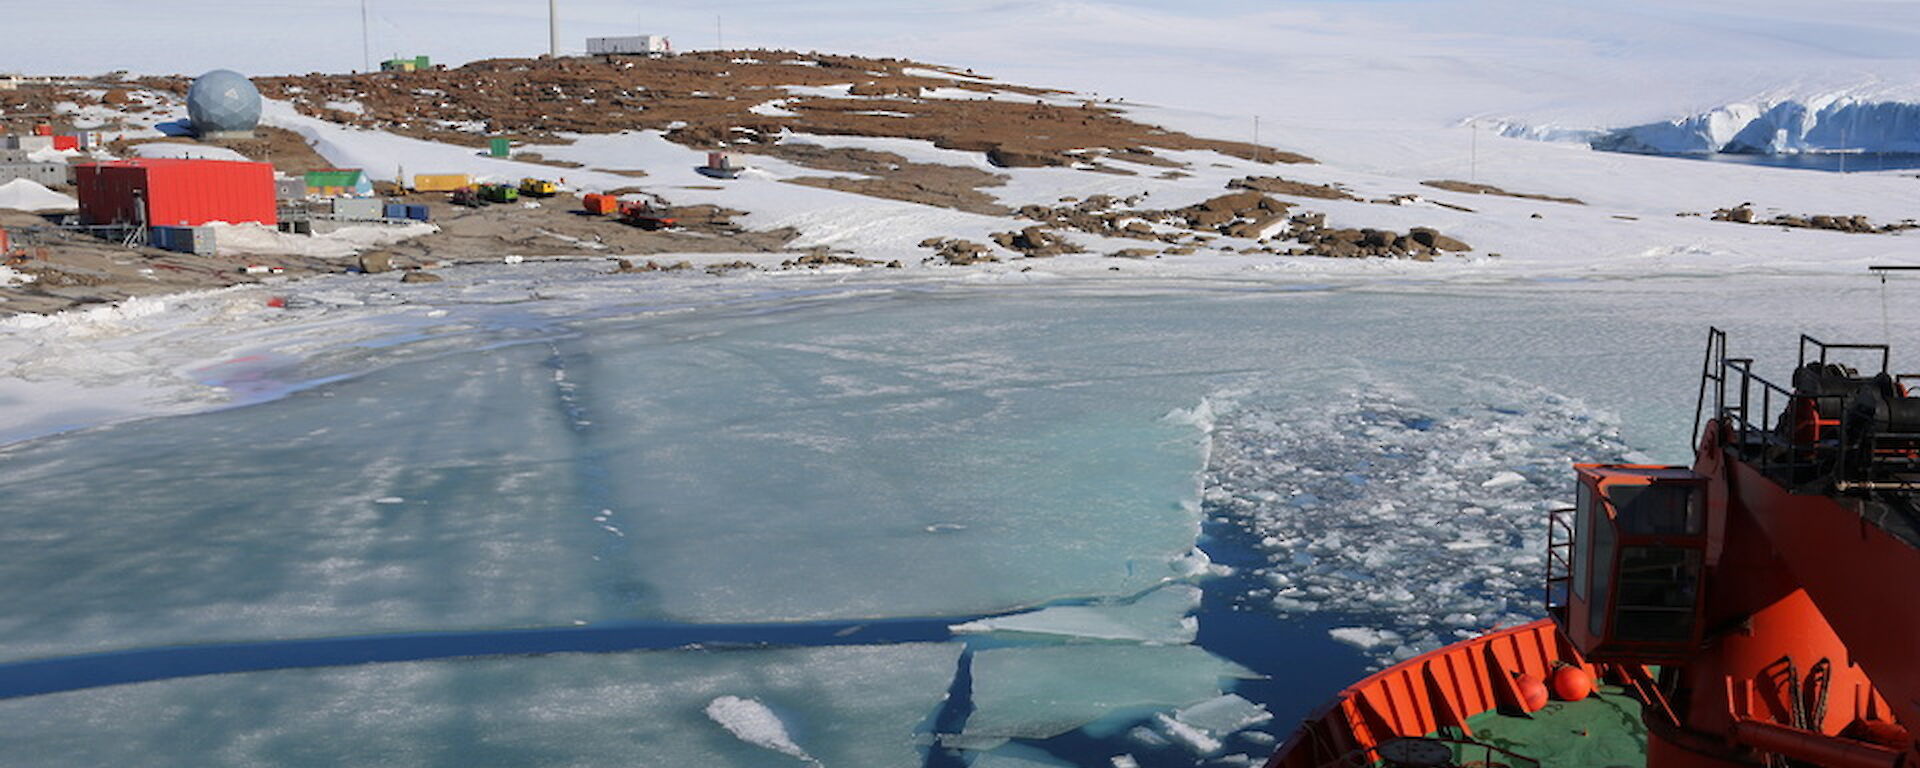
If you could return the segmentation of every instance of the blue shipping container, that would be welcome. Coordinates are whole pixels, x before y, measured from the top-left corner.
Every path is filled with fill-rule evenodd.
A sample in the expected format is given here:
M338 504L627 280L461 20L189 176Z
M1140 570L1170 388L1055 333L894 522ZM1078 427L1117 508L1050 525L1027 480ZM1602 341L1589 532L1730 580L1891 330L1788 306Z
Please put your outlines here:
M215 240L213 230L205 227L165 226L155 226L149 228L149 244L154 247L174 252L207 255L215 254Z
M427 205L423 204L411 204L406 206L406 218L424 222L429 220L429 209Z
M384 217L390 219L402 219L407 218L408 205L396 203L387 203L384 207Z

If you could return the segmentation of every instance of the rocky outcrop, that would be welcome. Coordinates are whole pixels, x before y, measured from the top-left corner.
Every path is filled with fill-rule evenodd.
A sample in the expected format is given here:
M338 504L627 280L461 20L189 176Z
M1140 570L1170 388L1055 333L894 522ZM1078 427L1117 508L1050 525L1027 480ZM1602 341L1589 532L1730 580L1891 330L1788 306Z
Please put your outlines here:
M1017 232L994 233L990 236L998 246L1021 253L1028 258L1042 258L1083 252L1083 249L1071 241L1037 226L1031 226Z
M1228 187L1288 196L1335 200L1359 200L1359 198L1337 187L1326 185L1316 185L1293 181L1278 177L1249 176L1229 182Z
M1491 195L1578 205L1585 205L1584 201L1569 197L1561 197L1539 194L1511 192L1496 186L1471 182L1452 180L1430 180L1421 182L1424 186L1461 193Z
M1875 226L1865 215L1819 215L1805 216L1777 215L1769 219L1761 219L1748 202L1730 208L1718 209L1712 215L1712 220L1743 224L1824 230L1849 233L1872 234L1884 234L1920 227L1920 223L1910 219L1898 223Z
M997 144L987 151L987 158L994 166L1004 168L1032 168L1064 166L1069 164L1070 158L1062 154L1035 150L1024 149Z
M956 266L962 266L980 263L997 262L1001 260L992 254L988 246L970 241L950 238L929 238L918 243L920 247L934 250L935 254L929 260Z
M839 265L861 267L876 267L899 268L903 266L899 260L884 261L834 254L823 248L817 248L803 256L782 262L781 266L788 269L803 268L816 268Z
M1416 227L1403 234L1392 231L1369 228L1348 228L1334 229L1325 227L1325 216L1320 214L1304 214L1291 218L1289 236L1300 243L1300 247L1287 251L1288 255L1311 255L1338 258L1403 258L1427 261L1449 252L1468 252L1473 249L1462 241L1443 235L1431 228Z
M638 273L688 270L693 268L692 264L685 260L669 263L663 263L652 260L648 260L642 264L638 265L627 259L618 259L615 273Z

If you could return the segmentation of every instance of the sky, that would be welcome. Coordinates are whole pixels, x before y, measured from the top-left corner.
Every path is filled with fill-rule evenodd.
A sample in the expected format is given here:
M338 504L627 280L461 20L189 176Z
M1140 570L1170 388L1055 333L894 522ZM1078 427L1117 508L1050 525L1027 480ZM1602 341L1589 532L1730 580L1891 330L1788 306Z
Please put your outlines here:
M586 37L646 32L670 35L678 48L771 47L913 58L969 68L1011 80L1126 97L1134 101L1234 115L1263 111L1343 123L1379 119L1455 122L1471 118L1517 116L1535 122L1604 127L1660 119L1762 94L1867 87L1920 97L1920 3L1891 0L1836 0L1832 2L1660 0L956 0L941 2L834 2L560 0L562 52L583 53ZM187 74L228 67L251 75L355 70L390 55L427 55L441 63L546 52L546 3L539 0L368 0L364 46L360 0L81 0L30 4L9 11L17 33L0 53L0 72L89 74L117 70Z

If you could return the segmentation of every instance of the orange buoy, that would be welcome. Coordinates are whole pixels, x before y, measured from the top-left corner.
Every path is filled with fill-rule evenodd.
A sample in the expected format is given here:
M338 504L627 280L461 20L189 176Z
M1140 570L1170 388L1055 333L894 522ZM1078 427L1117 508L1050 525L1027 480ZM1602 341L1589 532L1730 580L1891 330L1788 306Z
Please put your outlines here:
M1549 694L1546 686L1540 677L1527 673L1516 677L1515 682L1520 696L1522 708L1527 712L1535 712L1545 707L1549 701Z
M1593 691L1593 678L1587 671L1579 667L1570 665L1561 667L1552 674L1552 686L1554 694L1563 701L1574 702L1581 701Z

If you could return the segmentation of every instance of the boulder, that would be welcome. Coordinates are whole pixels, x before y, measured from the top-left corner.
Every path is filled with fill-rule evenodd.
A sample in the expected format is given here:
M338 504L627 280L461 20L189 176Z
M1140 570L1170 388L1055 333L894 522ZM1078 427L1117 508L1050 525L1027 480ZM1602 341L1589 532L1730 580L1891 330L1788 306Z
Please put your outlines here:
M1258 209L1266 196L1257 191L1246 191L1219 196L1200 203L1200 207L1210 211L1234 213L1235 214Z
M358 258L358 265L360 272L374 274L387 272L392 270L391 257L383 252L370 252L361 254Z
M439 275L424 271L414 270L406 273L401 279L401 283L435 283L442 282L443 278Z
M987 150L987 160L997 167L1008 168L1029 168L1062 166L1067 164L1067 159L1058 154L1040 151L1019 149L999 145Z

